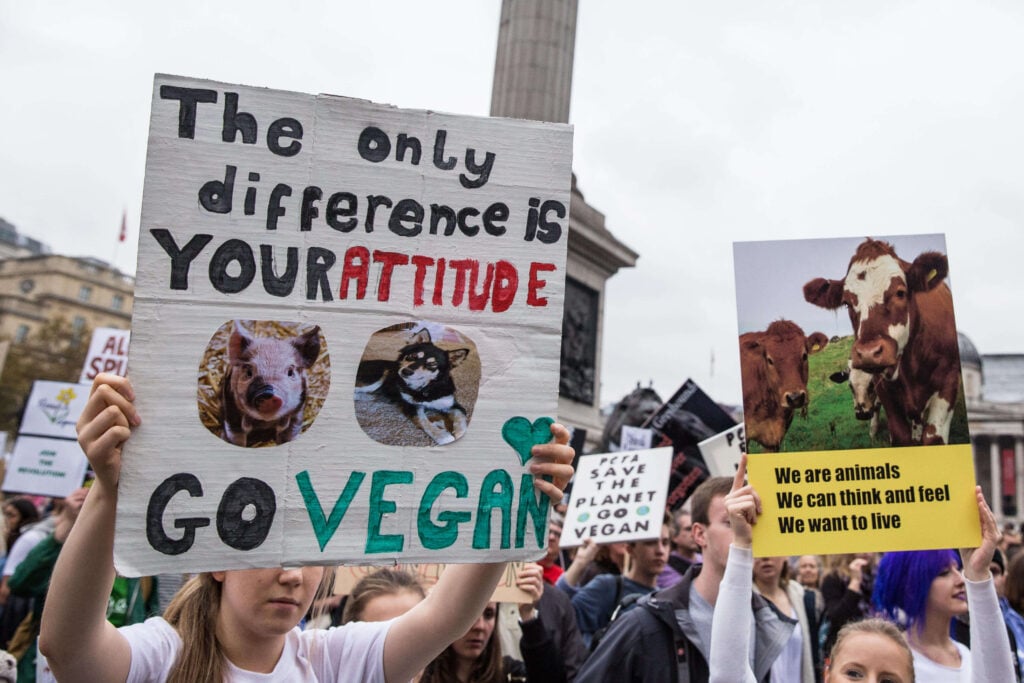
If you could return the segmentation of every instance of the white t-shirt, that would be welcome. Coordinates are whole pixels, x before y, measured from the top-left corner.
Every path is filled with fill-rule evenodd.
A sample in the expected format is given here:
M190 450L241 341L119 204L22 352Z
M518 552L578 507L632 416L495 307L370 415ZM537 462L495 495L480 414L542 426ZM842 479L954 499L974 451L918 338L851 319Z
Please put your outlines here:
M3 576L11 576L33 548L53 531L53 525L43 522L36 523L23 532L12 545L3 568Z
M770 669L772 681L802 681L801 673L803 658L803 635L802 628L798 625L793 630L781 653L775 660ZM796 610L791 608L790 618L797 620L798 616Z
M912 648L915 676L916 680L931 683L968 683L972 680L971 675L971 653L963 644L953 641L960 654L961 660L961 665L958 669L939 664Z
M374 683L384 683L383 652L385 637L390 626L390 622L354 622L338 628L301 631L297 626L287 634L284 648L273 672L264 674L243 670L228 662L225 683L326 683L356 681ZM119 629L128 641L131 651L131 663L127 683L161 683L165 681L181 646L181 640L174 628L161 617L154 617L144 622Z

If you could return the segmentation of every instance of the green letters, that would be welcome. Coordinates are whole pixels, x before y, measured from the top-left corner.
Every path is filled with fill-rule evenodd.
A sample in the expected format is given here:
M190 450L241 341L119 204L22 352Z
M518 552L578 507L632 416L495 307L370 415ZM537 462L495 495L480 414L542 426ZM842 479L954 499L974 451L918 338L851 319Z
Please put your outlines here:
M420 541L424 548L434 550L446 548L454 544L458 536L458 524L468 521L472 516L469 511L441 511L436 518L441 524L434 523L431 517L431 510L434 503L444 490L449 488L454 489L457 498L466 498L468 494L468 484L465 476L456 472L446 471L435 476L427 486L420 503L418 514L417 525Z
M303 471L296 474L296 480L301 493L317 539L322 552L342 521L353 498L365 476L364 472L352 472L343 491L335 503L329 518L325 519L324 513L319 500L313 488L308 472Z
M501 515L501 549L508 549L510 545L511 517L511 509L513 497L513 484L510 476L505 470L494 470L487 474L482 484L478 505L472 545L473 549L485 549L490 547L492 509L498 508Z
M396 511L398 507L394 501L382 499L385 487L392 484L410 484L414 481L413 473L408 471L392 471L382 470L373 473L370 494L367 536L365 552L370 553L399 552L403 550L404 544L404 536L400 534L381 535L380 527L383 516Z

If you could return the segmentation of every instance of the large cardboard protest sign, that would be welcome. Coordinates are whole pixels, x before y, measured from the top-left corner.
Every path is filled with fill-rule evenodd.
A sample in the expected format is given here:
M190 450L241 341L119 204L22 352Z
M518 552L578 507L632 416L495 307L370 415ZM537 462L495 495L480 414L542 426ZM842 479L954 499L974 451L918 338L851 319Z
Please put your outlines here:
M82 485L88 464L85 456L77 441L29 436L18 436L4 475L3 488L5 492L29 494L63 498Z
M101 373L108 373L125 376L127 372L128 351L131 331L112 328L101 327L94 330L89 349L83 367L79 381L83 383L91 383L96 376Z
M749 451L749 478L760 493L765 515L755 529L755 555L811 554L975 546L981 535L974 493L974 469L961 384L959 355L944 237L940 234L891 237L736 243L735 254L746 443Z
M579 464L560 539L561 547L580 546L586 538L592 538L601 543L607 543L655 538L660 534L669 482L669 470L673 455L672 448L663 447L640 451L622 451L600 454L590 454L579 458Z
M530 446L548 440L557 394L571 167L572 128L561 124L464 117L408 110L340 97L307 95L157 75L154 86L129 365L143 422L128 445L122 470L115 549L117 567L126 574L318 563L458 562L539 557L545 545L548 500L535 493L529 468Z

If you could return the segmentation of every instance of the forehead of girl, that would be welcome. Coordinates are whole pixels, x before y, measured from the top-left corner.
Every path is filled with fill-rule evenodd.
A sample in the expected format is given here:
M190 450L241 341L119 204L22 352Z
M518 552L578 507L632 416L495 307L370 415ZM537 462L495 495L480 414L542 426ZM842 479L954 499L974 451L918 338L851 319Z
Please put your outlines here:
M856 633L848 636L842 641L841 646L833 651L829 668L831 673L841 676L845 671L873 672L878 676L884 676L883 680L891 680L895 683L908 683L912 680L913 662L910 652L886 636L876 633Z

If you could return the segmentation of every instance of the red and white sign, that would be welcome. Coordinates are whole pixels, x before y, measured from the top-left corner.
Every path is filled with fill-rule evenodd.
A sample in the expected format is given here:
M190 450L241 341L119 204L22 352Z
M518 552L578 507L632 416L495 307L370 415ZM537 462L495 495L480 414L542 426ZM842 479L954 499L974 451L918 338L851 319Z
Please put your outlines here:
M99 373L110 373L126 377L130 331L112 328L98 328L94 331L90 347L78 382L90 384Z

